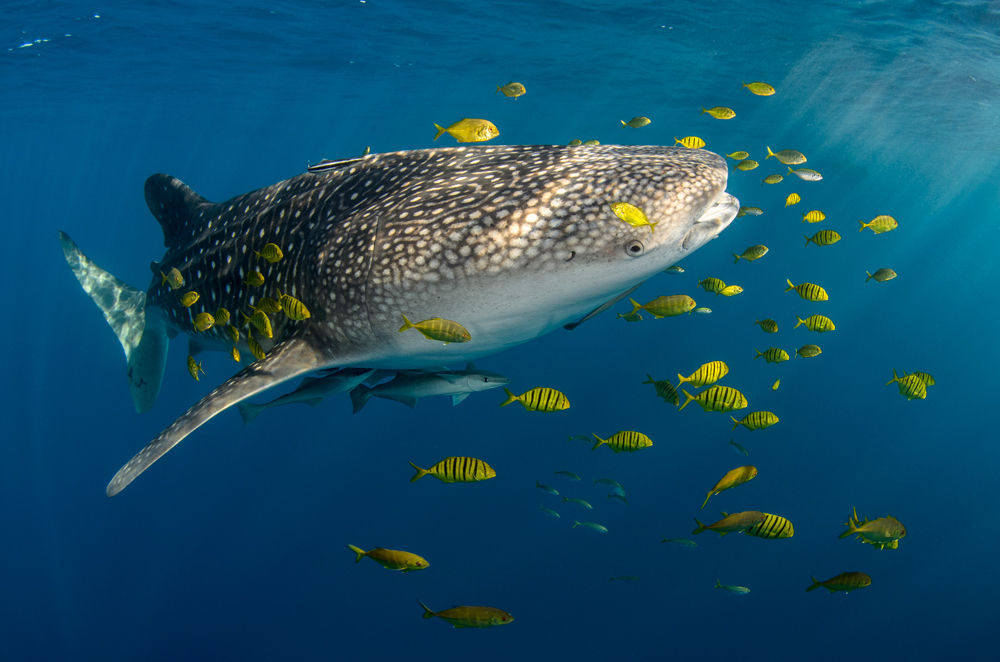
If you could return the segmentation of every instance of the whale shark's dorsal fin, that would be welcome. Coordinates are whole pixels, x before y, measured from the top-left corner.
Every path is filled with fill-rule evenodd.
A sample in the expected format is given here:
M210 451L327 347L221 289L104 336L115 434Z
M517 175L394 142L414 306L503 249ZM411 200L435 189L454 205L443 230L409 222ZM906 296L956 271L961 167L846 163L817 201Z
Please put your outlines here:
M265 358L250 365L208 394L175 421L137 454L116 473L106 488L106 494L110 497L119 493L151 465L204 423L231 406L262 391L306 373L322 367L320 355L303 336L297 336L278 344Z
M192 189L175 177L163 174L154 174L145 181L145 196L148 207L161 226L164 236L164 245L169 248L178 245L185 237L192 238L196 232L196 226L200 226L203 219L211 219L217 214L208 210L216 205L199 195Z

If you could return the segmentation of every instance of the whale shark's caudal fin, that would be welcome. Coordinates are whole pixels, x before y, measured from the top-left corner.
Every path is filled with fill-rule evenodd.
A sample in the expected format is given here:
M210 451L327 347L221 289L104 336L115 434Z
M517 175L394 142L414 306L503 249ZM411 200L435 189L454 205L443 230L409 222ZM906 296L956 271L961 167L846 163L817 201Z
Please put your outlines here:
M59 238L67 262L84 290L101 310L122 346L126 356L131 393L136 410L141 413L149 410L155 401L161 385L167 355L168 339L164 319L157 311L147 316L145 292L132 287L98 266L86 256L66 233L60 231Z
M206 422L226 409L258 393L308 372L325 367L320 356L306 339L300 336L279 343L262 359L247 367L208 394L176 420L157 437L148 444L116 473L106 488L107 497L115 496L157 460Z

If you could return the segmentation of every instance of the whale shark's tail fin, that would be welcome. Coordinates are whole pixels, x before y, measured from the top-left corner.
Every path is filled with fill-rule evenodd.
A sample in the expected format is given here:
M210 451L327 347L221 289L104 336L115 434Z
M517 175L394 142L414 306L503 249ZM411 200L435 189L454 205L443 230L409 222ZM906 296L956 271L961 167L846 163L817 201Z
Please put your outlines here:
M136 410L141 413L149 410L155 401L161 385L167 353L168 341L165 323L161 315L148 316L146 310L146 293L128 285L92 262L66 233L60 231L59 238L67 262L84 290L100 309L123 347L127 361L130 388Z

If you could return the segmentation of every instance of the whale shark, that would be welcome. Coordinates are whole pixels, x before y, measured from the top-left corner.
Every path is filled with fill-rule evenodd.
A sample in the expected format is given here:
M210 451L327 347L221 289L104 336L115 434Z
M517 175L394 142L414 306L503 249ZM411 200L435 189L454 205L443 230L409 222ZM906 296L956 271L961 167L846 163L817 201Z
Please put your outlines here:
M255 335L262 355L199 400L122 466L107 485L106 495L113 496L209 419L255 394L314 371L347 368L371 370L428 370L472 361L592 317L634 290L639 284L716 238L735 218L740 202L726 191L728 171L724 158L707 150L660 146L472 146L381 153L321 163L290 179L218 203L207 200L175 177L155 173L144 183L147 206L162 227L166 252L152 267L152 281L144 291L124 283L89 259L66 233L59 233L63 252L78 281L101 310L124 348L131 395L138 412L150 410L159 392L170 338L184 334L206 349L231 350L232 341L219 326L196 332L194 316L223 307L232 312L234 325L266 298L287 294L307 305L312 317L302 320L274 314L272 336ZM437 343L414 331L400 333L403 314L413 321L440 317L460 323L471 335L469 342ZM634 226L619 219L609 205L622 201L640 208L654 226ZM272 264L259 256L266 242L278 245L285 257ZM184 276L185 286L175 291L165 275L176 269ZM180 294L196 290L199 301L186 307ZM247 354L245 330L238 343Z

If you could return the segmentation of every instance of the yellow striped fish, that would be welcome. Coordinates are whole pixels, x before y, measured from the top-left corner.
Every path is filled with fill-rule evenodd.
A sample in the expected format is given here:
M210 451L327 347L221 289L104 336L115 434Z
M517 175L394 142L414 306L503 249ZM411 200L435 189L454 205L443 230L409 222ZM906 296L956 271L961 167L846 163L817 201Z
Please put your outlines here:
M881 268L873 273L866 270L866 274L867 276L865 282L867 282L873 278L878 282L884 282L897 277L897 273L891 268Z
M820 246L826 246L834 244L841 240L841 236L835 231L826 229L816 232L812 237L804 236L807 246L810 242Z
M845 572L827 580L821 581L811 577L813 584L806 589L806 593L820 587L826 588L830 593L841 591L848 592L855 589L871 586L872 581L870 576L862 572Z
M756 320L755 324L759 325L761 329L765 332L770 333L776 333L778 330L778 325L776 321L772 319Z
M278 295L278 300L281 307L286 316L290 319L298 321L304 320L310 318L311 314L307 307L299 300L287 294L283 294L279 290Z
M780 378L776 379L771 388L773 392L774 391L777 391L780 386Z
M706 144L704 140L696 136L688 136L679 140L674 136L675 144L679 144L678 143L687 148L694 149L703 148Z
M731 416L731 418L734 422L733 431L741 424L751 431L768 428L781 420L773 413L768 411L756 411L749 413L739 420Z
M400 327L399 332L403 332L414 327L427 339L440 341L446 344L454 342L466 342L471 340L471 335L467 329L457 322L438 317L431 318L415 323L411 322L403 313L404 325Z
M827 292L820 286L812 283L804 282L797 285L792 284L791 279L786 279L788 286L784 292L795 290L801 298L814 302L825 301L829 299Z
M282 311L282 305L276 300L269 297L262 297L254 308L262 311L267 314L276 314Z
M252 336L254 335L247 333L247 343L250 350L256 360L262 360L265 356L265 352L257 340Z
M264 276L260 271L254 270L247 274L247 275L243 280L244 283L252 287L258 287L264 284L265 280Z
M720 279L712 277L708 277L699 282L698 285L704 288L708 292L716 294L719 294L726 286L725 282Z
M866 224L864 221L859 221L860 225L859 232L863 231L866 228L870 228L875 234L879 234L891 231L898 227L898 222L892 216L886 215L879 215Z
M234 345L231 350L231 356L235 362L239 363L241 359L240 351L236 345Z
M423 618L428 619L436 616L449 623L455 628L464 628L468 627L481 628L510 624L514 619L512 615L498 608L478 606L458 606L437 612L435 612L421 602L420 603L424 610Z
M826 219L825 213L819 210L812 210L803 215L803 222L813 223L820 222Z
M916 374L905 375L901 378L893 368L893 378L885 383L888 385L896 382L898 385L899 393L905 396L908 400L917 399L925 399L927 394L927 386L921 377Z
M667 380L656 381L647 373L647 380L642 384L653 384L657 395L667 402L677 406L679 403L679 396L674 386Z
M228 323L225 328L225 333L230 339L233 343L237 343L239 341L240 335L238 328Z
M198 301L200 297L199 293L194 290L187 292L180 297L180 302L184 307L188 308Z
M421 556L405 551L377 548L366 551L349 543L348 548L355 553L357 564L366 556L388 569L406 572L424 569L430 566L428 561Z
M826 332L835 330L835 325L829 318L822 315L814 314L804 320L796 316L797 322L794 328L798 328L799 325L804 325L810 330L816 332Z
M260 251L254 251L254 253L257 257L265 259L268 263L275 263L279 261L283 258L283 253L278 245L268 241Z
M494 469L484 461L469 457L454 456L445 458L428 469L422 469L412 462L408 463L417 471L409 482L414 482L426 475L431 475L445 483L464 482L475 482L490 479L496 476Z
M786 207L794 205L800 202L801 198L799 194L795 193L791 193L786 197L785 206Z
M706 498L701 507L703 509L710 498L712 496L752 480L758 473L756 467L752 466L742 466L731 470L724 475L707 494Z
M634 306L628 315L636 314L640 310L646 310L656 319L684 314L690 312L696 305L696 301L687 295L670 295L666 296L661 296L645 304L640 304L630 297L629 302Z
M737 295L743 292L743 288L738 285L728 285L717 294L721 294L723 296L729 297Z
M567 397L558 390L547 387L535 387L516 397L506 386L504 389L508 397L499 406L503 407L516 401L521 403L527 411L553 412L567 409L571 406Z
M621 120L620 121L623 127L640 128L648 125L651 123L651 119L647 117L643 116L636 116L626 122Z
M682 410L690 401L696 401L706 411L726 412L746 408L747 401L744 395L734 388L723 386L715 385L700 393L695 397L683 390L681 391L687 398L678 410Z
M723 361L712 361L701 365L696 371L686 378L678 372L678 388L684 383L688 383L695 387L700 387L714 383L726 375L729 371L728 365Z
M241 311L241 314L244 318L244 326L251 324L262 335L268 338L273 338L273 329L269 318L266 313L261 310L254 310L252 315L248 316Z
M194 329L199 332L203 332L211 329L215 322L213 317L210 313L202 312L195 316L193 323Z
M936 384L936 382L933 376L925 372L915 371L910 374L916 376L927 386L932 386Z
M225 307L221 307L216 310L214 317L215 325L218 326L223 326L228 324L231 318L230 312Z
M794 529L792 523L786 518L776 515L764 513L764 518L744 531L748 535L767 539L788 538L794 536Z
M634 431L620 431L607 439L603 439L594 433L591 435L598 441L591 449L596 450L599 446L607 444L615 453L624 451L627 452L633 452L640 449L650 447L654 444L649 437L642 433Z
M778 363L789 360L790 356L786 351L780 348L772 347L762 352L757 349L755 359L758 358L764 357L767 363Z

